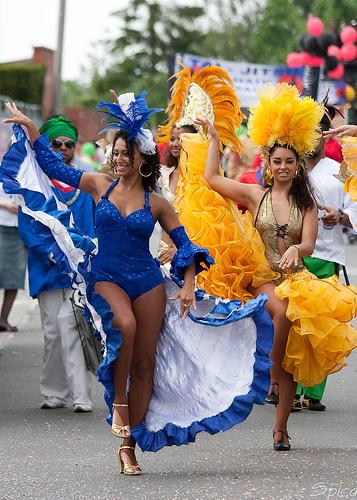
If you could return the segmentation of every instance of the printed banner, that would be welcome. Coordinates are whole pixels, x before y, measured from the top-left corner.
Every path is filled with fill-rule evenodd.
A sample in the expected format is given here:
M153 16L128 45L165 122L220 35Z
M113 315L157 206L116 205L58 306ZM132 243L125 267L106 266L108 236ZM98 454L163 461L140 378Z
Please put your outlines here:
M283 81L294 84L302 91L303 87L304 68L289 68L282 66L278 66L248 63L246 62L236 62L213 58L207 58L184 53L182 56L176 55L175 62L175 72L180 69L179 63L182 62L193 71L197 71L202 68L211 65L215 65L223 68L229 73L233 80L235 89L243 107L248 107L257 102L257 97L256 92L266 83L275 83Z
M309 68L290 68L283 66L256 64L245 62L238 62L230 61L208 57L204 57L188 54L178 55L175 56L175 72L180 69L179 63L182 62L194 72L210 65L215 65L223 68L230 74L233 80L235 89L240 100L242 107L249 107L257 102L257 97L256 93L264 84L269 83L273 84L284 81L296 85L300 92L303 92L305 86L308 85L309 75ZM346 82L337 82L326 79L320 76L318 89L318 100L321 101L329 89L329 103L334 104L340 104L343 100L343 90ZM320 69L320 75L324 72Z

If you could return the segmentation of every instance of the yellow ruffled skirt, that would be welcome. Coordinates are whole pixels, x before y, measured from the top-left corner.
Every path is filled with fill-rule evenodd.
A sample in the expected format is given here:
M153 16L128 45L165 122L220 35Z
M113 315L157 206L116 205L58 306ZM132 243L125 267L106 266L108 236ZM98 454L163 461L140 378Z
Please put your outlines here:
M346 162L350 176L346 181L344 185L344 189L346 190L353 201L357 202L357 137L345 137L340 139L342 146L342 150L345 162Z
M276 278L277 274L271 270L265 255L265 248L260 236L253 224L251 214L247 211L244 215L232 201L223 197L209 187L203 177L208 147L208 142L199 134L180 134L181 143L180 170L175 205L180 221L184 226L192 242L208 249L216 264L199 275L197 285L209 294L219 297L231 299L238 299L245 302L253 297L247 290L248 286L258 287Z
M198 276L198 286L211 295L230 299L249 300L253 296L246 290L250 286L257 287L275 279L279 276L272 271L265 256L265 247L248 211L243 215L231 200L226 199L210 188L203 177L204 173L208 144L200 134L181 134L181 143L180 172L175 205L180 221L185 227L190 238L195 244L208 248L216 263ZM288 299L287 316L292 322L283 365L286 370L294 376L294 380L301 383L306 387L313 386L323 381L327 375L339 370L346 364L345 359L356 346L357 332L348 322L356 316L357 292L355 288L341 285L336 277L323 280L318 279L312 274L305 270L298 273L293 274L275 289L276 295L282 299Z
M356 287L342 285L336 276L325 279L319 279L305 270L298 273L293 274L274 290L278 298L288 300L287 317L292 323L289 334L283 366L286 371L293 375L295 381L306 387L310 387L319 384L330 374L338 371L346 365L345 359L357 345L357 331L348 323L356 316L357 306L357 291Z
M357 202L357 173L352 175L345 181L344 188L354 202Z

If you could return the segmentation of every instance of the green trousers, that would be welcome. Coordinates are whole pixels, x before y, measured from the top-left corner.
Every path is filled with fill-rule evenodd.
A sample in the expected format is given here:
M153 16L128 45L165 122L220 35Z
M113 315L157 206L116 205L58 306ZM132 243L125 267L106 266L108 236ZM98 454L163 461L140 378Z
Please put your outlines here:
M328 278L335 274L339 275L339 265L333 262L327 261L322 259L310 257L304 257L304 263L309 272L310 272L320 279ZM327 378L319 384L315 386L306 388L299 383L297 387L296 394L300 396L303 394L308 397L317 400L321 400L323 396L327 380Z

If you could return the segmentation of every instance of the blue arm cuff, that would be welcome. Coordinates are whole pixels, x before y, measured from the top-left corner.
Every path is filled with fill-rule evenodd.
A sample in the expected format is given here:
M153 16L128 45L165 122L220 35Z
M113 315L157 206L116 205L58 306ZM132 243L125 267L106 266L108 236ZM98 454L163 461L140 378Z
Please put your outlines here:
M172 260L171 265L171 273L180 280L184 280L184 269L194 262L195 262L195 274L197 275L202 271L209 268L214 263L214 259L209 254L208 250L192 243L188 237L186 232L183 226L179 226L170 232L169 236L177 248L177 251Z

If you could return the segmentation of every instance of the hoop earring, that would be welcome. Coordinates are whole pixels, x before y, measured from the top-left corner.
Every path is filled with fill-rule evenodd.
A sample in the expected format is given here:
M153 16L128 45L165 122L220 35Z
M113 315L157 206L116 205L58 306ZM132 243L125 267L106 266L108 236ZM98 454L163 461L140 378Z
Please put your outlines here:
M151 167L149 165L150 169L150 173L148 174L143 174L141 170L142 166L143 166L144 162L139 166L139 173L142 177L147 178L151 176L153 172L152 171Z
M265 173L266 178L265 181L267 185L272 186L273 182L273 175L270 166L268 166L266 170L266 175Z

